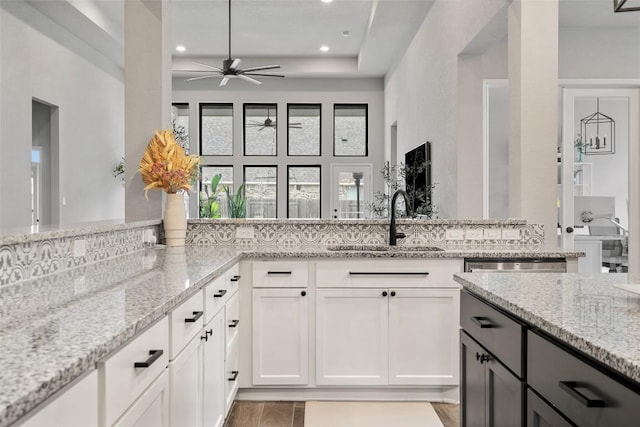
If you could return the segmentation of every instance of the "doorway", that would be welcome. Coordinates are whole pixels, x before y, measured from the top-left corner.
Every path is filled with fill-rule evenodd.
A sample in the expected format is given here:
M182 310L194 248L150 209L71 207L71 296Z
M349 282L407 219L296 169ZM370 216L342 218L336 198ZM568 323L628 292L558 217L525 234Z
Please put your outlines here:
M58 107L33 99L32 104L32 153L31 188L32 226L41 225L54 225L59 223L59 209L57 201L58 183Z
M564 88L562 92L562 141L558 151L558 233L562 249L583 251L588 255L579 261L579 271L584 273L615 272L626 271L628 266L629 192L630 145L638 143L638 89L598 88Z

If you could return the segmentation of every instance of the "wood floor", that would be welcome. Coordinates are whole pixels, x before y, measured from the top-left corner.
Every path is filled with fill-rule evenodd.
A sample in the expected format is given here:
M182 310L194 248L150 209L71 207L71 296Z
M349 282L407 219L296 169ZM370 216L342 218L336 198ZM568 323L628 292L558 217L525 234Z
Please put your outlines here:
M305 402L258 402L236 401L233 405L225 424L225 427L304 427L304 418ZM459 427L459 405L440 403L431 403L444 426L445 427Z

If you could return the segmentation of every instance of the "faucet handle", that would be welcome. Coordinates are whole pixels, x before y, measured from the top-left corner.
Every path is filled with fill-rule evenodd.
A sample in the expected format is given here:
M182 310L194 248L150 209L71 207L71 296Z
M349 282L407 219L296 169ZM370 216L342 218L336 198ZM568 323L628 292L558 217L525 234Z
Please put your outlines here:
M396 238L405 238L406 236L406 234L401 232L397 232L396 234Z

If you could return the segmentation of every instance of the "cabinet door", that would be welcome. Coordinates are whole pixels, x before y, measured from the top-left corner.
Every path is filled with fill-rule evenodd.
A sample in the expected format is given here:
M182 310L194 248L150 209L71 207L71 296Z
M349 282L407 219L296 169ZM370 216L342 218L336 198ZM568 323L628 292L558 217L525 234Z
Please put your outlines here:
M200 418L199 409L201 398L202 397L199 390L199 384L201 360L201 340L199 334L190 342L177 359L169 364L170 376L170 412L171 426L179 427L196 427L200 426Z
M388 380L388 291L380 289L318 289L316 295L317 300L316 337L316 380L318 385L386 385Z
M98 375L96 370L70 387L54 398L47 401L42 406L34 415L21 425L21 427L50 427L53 419L59 425L67 427L89 427L98 425Z
M133 404L117 422L112 427L169 427L169 375L166 369Z
M202 392L203 402L202 408L203 418L203 426L210 427L220 427L223 425L225 416L225 404L224 400L225 384L224 372L225 344L225 335L224 312L220 311L205 327L203 336L207 337L203 343L203 388Z
M460 358L461 384L460 383L461 405L461 427L484 427L486 424L486 377L484 364L479 363L480 356L487 352L468 336L465 332L461 331L460 336L461 345Z
M308 299L306 289L253 289L253 385L304 385L308 383Z
M459 291L452 289L391 289L389 293L389 384L398 385L458 385L459 325Z
M573 425L567 421L557 412L553 408L547 404L532 391L528 389L527 396L527 427L572 427Z
M510 427L514 426L525 425L523 409L524 383L511 373L500 363L492 357L490 361L485 362L487 394L487 426L494 427Z

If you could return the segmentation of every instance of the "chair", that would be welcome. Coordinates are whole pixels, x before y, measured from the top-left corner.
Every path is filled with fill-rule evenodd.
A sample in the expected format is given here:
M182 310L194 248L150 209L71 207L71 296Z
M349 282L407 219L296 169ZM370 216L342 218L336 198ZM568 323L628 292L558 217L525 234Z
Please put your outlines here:
M613 224L602 225L589 226L589 235L596 236L611 237L607 239L603 237L602 242L602 265L608 267L610 272L614 272L618 271L618 267L622 268L628 261L626 250L626 238L621 232L620 228ZM615 218L615 222L619 222L619 218Z

